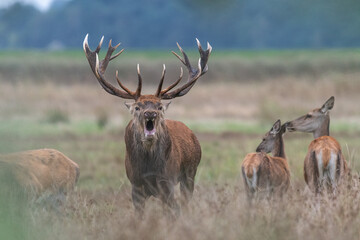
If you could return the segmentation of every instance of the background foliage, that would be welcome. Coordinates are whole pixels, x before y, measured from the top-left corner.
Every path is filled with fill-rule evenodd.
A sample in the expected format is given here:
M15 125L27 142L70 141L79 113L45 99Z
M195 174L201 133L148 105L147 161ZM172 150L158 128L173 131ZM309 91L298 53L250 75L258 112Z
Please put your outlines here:
M126 0L74 0L70 1L60 0L54 3L49 11L42 12L32 7L18 3L0 11L0 48L78 48L86 33L90 33L96 41L102 35L124 43L127 48L168 48L178 41L184 46L193 46L195 37L209 41L217 48L312 48L335 47L358 47L360 36L360 2L353 0L295 0L291 1L283 0L231 0L221 1L213 0L209 1L201 0L194 1L188 0L138 0L134 1Z

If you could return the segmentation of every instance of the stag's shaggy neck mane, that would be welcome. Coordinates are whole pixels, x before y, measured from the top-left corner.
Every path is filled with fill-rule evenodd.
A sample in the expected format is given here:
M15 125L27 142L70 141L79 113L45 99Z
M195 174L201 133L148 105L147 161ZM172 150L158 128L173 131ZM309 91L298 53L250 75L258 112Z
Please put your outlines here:
M171 150L171 139L164 121L158 125L157 131L154 137L150 139L144 139L143 131L138 129L137 124L135 124L133 119L129 124L126 130L125 138L128 156L132 166L133 181L140 185L143 184L148 187L149 194L156 195L158 194L156 186L156 179L164 174L167 158L168 160Z

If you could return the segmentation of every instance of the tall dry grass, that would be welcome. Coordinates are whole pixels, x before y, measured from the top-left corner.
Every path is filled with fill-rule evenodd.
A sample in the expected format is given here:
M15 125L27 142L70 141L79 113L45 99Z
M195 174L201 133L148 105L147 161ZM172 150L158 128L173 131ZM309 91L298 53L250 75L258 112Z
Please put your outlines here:
M35 223L43 226L43 236L55 239L173 239L290 239L358 239L360 232L359 226L360 222L360 192L358 176L355 176L351 185L351 189L344 188L341 193L335 196L326 194L316 197L304 187L302 183L294 182L287 195L281 199L265 200L256 201L250 206L246 200L244 190L240 184L221 184L197 185L193 199L187 207L183 207L181 216L175 220L167 216L164 212L159 201L152 199L147 202L144 215L141 220L135 215L130 199L128 187L123 187L117 190L111 191L84 192L80 191L70 197L67 203L57 215L52 212L38 210L32 213Z
M357 104L360 100L360 59L357 51L331 52L303 52L273 53L214 53L210 61L210 70L185 97L174 100L166 114L168 118L181 120L193 128L202 145L203 155L196 178L196 188L193 199L176 221L167 218L159 201L152 198L148 201L143 220L136 218L131 201L131 192L124 168L124 154L123 129L130 117L122 101L104 92L94 78L82 53L55 55L46 60L41 53L0 55L0 153L46 147L59 149L80 165L81 174L77 191L69 196L66 204L58 209L47 209L41 204L29 205L21 200L13 202L0 197L0 213L7 224L1 227L10 231L0 236L9 239L103 239L310 239L360 239L359 222L360 190L357 173L360 168L358 157L360 112ZM323 104L332 94L336 97L335 106L331 113L331 130L342 146L347 159L351 161L354 175L350 190L346 188L337 196L315 196L308 191L304 183L302 173L303 161L311 136L302 134L285 135L285 148L291 169L292 185L286 197L270 201L260 201L249 206L246 199L238 166L246 153L254 151L262 135L278 117L285 121L293 118ZM167 63L167 82L177 78L179 62L169 53L169 57L148 55L141 57L138 53L128 58L125 52L109 71L108 76L111 80L115 69L119 67L121 77L127 86L135 87L136 81L135 65L139 61L142 66L145 94L154 92L161 73L162 63ZM197 58L197 53L191 53L191 58ZM57 121L65 115L66 121ZM56 121L49 121L54 114Z

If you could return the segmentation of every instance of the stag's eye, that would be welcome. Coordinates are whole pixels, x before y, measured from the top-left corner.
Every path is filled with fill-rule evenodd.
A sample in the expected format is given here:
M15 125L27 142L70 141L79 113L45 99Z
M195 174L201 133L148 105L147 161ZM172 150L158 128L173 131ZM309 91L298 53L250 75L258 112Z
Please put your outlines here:
M141 109L139 107L135 107L135 110L138 111Z
M307 118L311 118L313 116L311 114L307 114L306 117Z
M159 107L158 108L159 111L163 110L163 107L161 106Z

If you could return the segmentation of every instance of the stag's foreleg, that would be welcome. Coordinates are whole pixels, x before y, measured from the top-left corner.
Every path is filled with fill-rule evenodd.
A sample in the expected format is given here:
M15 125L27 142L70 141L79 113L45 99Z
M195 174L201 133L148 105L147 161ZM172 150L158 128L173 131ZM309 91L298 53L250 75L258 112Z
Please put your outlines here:
M160 198L163 203L167 206L168 206L171 211L172 215L176 217L179 216L180 212L180 208L175 199L174 192L174 184L167 179L162 179L158 181L159 195Z
M183 170L181 175L180 178L180 189L182 197L183 203L185 204L189 203L188 202L192 197L194 189L194 181L196 173L196 169L186 169L184 170Z
M148 197L145 192L142 186L138 186L132 185L132 201L135 208L136 213L140 216L142 216L144 211L145 203L145 202Z

